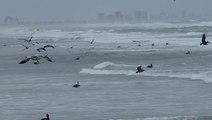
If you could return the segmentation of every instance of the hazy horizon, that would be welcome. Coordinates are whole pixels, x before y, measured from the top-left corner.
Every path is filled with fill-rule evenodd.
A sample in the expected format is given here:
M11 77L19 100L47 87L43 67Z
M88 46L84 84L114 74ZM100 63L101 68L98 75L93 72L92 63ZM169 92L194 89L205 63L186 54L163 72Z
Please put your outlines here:
M137 10L141 10L146 11L151 14L158 14L162 11L167 12L171 12L180 14L183 11L191 12L199 14L203 18L208 19L212 19L212 14L209 13L212 9L210 6L212 2L211 0L203 0L205 1L197 0L176 0L175 2L172 0L115 0L91 0L87 1L83 0L20 0L16 1L12 0L0 0L1 4L0 5L0 18L3 19L7 16L10 16L18 18L21 20L32 21L40 21L53 20L57 21L64 20L71 20L75 21L80 20L87 20L96 18L98 13L112 13L116 11L120 11L126 13L133 14L133 12Z

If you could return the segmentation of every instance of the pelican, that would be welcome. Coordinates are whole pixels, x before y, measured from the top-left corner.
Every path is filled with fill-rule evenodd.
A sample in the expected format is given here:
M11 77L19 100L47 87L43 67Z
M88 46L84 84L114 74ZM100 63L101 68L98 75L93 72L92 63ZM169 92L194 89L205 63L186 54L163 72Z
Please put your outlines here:
M76 82L78 83L75 83L72 87L78 88L79 87L80 87L79 81Z
M39 60L42 58L45 58L47 61L52 62L53 62L46 54L45 56L39 55L34 55L32 56L28 56L23 60L19 62L19 64L23 64L29 62L27 61L34 60L35 61L34 64L39 64Z
M207 35L203 34L202 39L202 43L199 44L202 45L206 45L211 42L207 41L206 40L206 36Z
M146 67L148 68L153 68L153 65L151 64Z
M31 35L35 34L33 33L29 36L31 36L29 39L23 38L17 39L20 40L24 40L26 42L30 43L32 40L33 36Z
M138 66L137 69L136 73L144 72L146 70L142 69L142 66Z
M46 114L46 118L42 118L41 120L51 120L49 118L49 114Z
M46 49L42 47L35 50L39 51L37 52L41 52L41 50L46 51Z
M41 52L41 50L46 51L46 48L51 47L52 48L56 48L52 45L45 45L45 46L37 49L38 52Z

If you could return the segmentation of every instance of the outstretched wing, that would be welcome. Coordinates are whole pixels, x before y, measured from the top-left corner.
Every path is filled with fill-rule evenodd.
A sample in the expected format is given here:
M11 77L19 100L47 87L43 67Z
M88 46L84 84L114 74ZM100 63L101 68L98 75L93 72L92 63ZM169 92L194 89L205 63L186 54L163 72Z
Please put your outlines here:
M43 57L45 58L45 59L50 62L53 62L47 55Z
M54 48L54 46L52 45L45 45L44 48L49 47Z
M30 59L31 58L27 58L19 62L19 64L23 64L29 61Z
M202 39L202 43L203 43L207 42L205 41L206 37L205 34L203 34Z
M137 69L137 71L141 71L141 66L138 66Z

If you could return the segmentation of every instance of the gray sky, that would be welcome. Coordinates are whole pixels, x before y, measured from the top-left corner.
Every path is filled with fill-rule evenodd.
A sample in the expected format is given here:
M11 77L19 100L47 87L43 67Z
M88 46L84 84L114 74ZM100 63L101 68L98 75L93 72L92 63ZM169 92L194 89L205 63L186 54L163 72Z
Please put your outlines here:
M212 0L177 0L174 3L173 0L0 0L0 18L4 18L6 16L11 16L20 18L22 20L35 20L33 21L40 20L84 20L94 18L96 18L97 13L103 12L108 13L112 13L115 11L121 11L127 13L132 13L136 10L145 10L151 13L158 13L162 11L168 12L167 11L180 13L184 10L190 12L194 12L200 14L204 17L205 16L212 18L212 13L211 15L212 7Z

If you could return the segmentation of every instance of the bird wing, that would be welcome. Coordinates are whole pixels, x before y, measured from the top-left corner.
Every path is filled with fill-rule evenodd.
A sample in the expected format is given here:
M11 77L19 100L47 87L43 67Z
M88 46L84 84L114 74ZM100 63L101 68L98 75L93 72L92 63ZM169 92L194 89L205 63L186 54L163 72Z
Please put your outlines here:
M43 57L48 61L50 62L54 62L47 56Z
M44 48L49 47L54 48L54 46L50 45L45 45Z
M138 66L137 69L139 71L141 71L141 66Z
M27 58L19 62L19 64L23 64L29 61L30 59L31 58Z
M203 35L202 38L202 43L203 43L207 42L205 40L205 35Z

